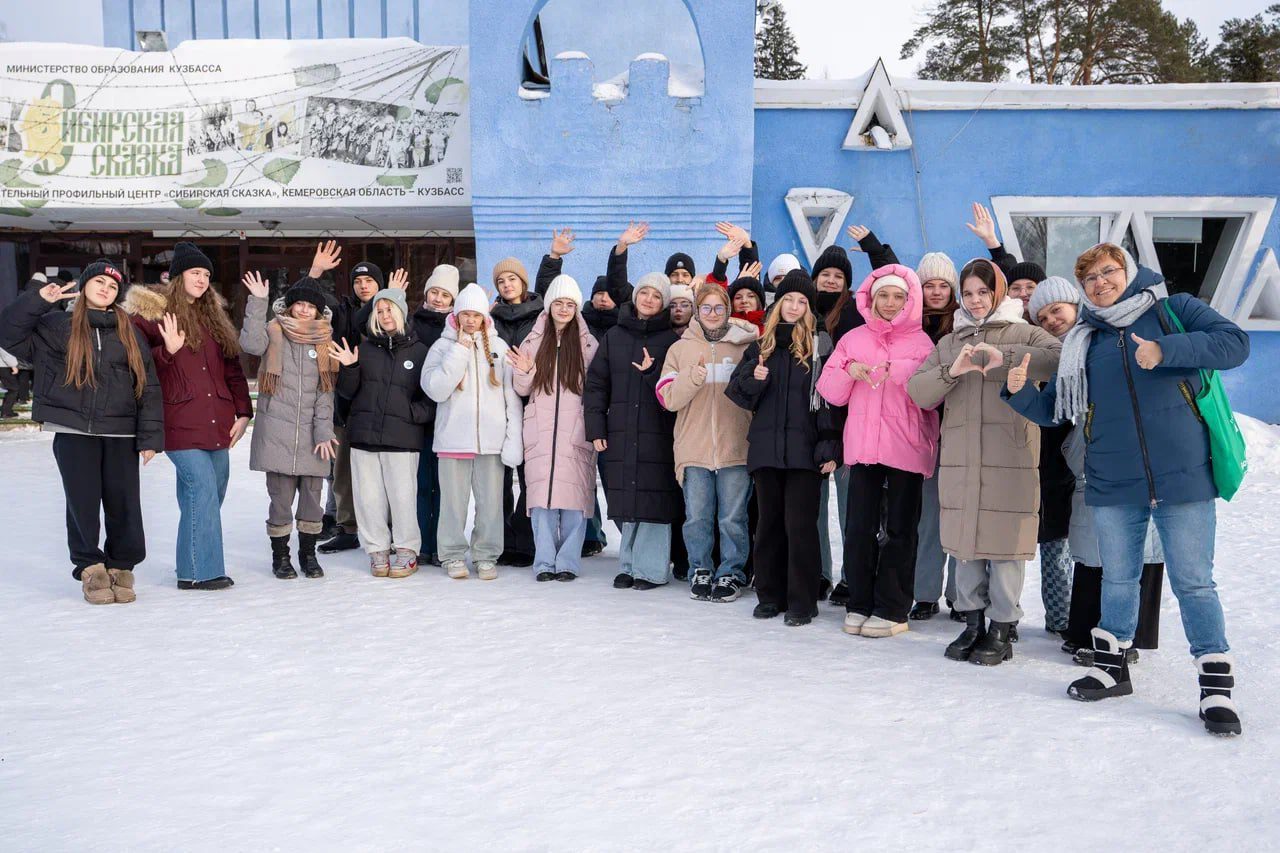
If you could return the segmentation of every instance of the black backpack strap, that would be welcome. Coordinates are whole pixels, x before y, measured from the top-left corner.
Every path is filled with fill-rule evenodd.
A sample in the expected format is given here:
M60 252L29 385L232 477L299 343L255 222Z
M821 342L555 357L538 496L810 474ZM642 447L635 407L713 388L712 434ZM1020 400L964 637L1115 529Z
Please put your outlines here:
M1170 309L1168 305L1168 297L1157 299L1158 314L1158 318L1164 335L1170 335L1174 333L1173 329L1168 316L1168 312Z

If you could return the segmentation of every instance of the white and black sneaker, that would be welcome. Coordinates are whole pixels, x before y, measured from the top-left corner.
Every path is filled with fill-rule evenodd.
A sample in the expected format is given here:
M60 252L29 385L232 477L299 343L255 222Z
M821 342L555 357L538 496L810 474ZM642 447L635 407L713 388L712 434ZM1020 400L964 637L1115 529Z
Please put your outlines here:
M734 575L725 575L716 581L710 597L712 602L725 603L735 601L741 596L745 583Z
M713 573L708 569L693 569L690 580L690 592L691 598L701 601L707 601L711 599L713 588Z

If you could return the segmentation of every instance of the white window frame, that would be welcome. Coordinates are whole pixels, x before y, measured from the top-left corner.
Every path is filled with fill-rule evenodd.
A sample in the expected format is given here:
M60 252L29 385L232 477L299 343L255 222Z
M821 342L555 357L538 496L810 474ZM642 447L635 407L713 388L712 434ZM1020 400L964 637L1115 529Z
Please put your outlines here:
M1100 241L1120 244L1127 229L1131 227L1141 263L1159 273L1160 269L1152 238L1154 217L1197 217L1220 216L1244 217L1245 221L1225 266L1210 305L1217 311L1244 326L1261 328L1266 321L1250 321L1248 316L1240 316L1240 309L1245 308L1245 281L1255 262L1277 201L1267 197L1169 196L1060 197L1046 196L999 196L991 198L993 213L1008 251L1018 257L1022 256L1013 224L1013 216L1099 216L1102 221Z

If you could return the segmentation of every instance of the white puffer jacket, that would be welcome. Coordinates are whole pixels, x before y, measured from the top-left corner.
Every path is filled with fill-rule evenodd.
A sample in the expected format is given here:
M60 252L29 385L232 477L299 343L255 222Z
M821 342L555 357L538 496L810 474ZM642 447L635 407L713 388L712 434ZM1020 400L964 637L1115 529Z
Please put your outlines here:
M458 341L457 317L450 315L439 340L430 349L422 371L421 384L428 396L437 403L432 450L436 453L474 453L482 455L500 454L504 466L515 468L523 462L522 420L523 405L512 384L512 369L506 358L508 347L493 330L491 321L487 321L487 333L493 365L501 380L500 387L491 386L484 348L478 339L470 349Z

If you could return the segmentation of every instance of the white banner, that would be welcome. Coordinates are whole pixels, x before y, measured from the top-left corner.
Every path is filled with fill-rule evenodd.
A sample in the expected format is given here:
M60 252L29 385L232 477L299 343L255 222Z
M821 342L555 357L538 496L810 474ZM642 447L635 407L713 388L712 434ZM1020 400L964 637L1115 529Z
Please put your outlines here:
M105 207L178 211L213 216L233 216L259 208L469 206L470 158L466 47L427 47L408 39L276 41L272 40L188 41L169 53L136 53L107 48L42 44L0 44L0 214L19 218L56 208Z

